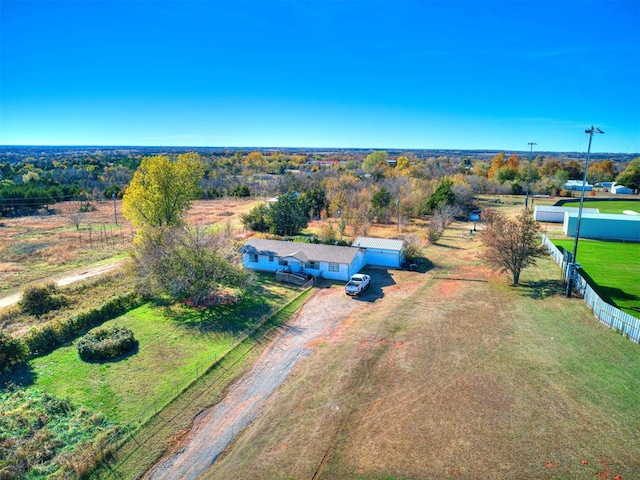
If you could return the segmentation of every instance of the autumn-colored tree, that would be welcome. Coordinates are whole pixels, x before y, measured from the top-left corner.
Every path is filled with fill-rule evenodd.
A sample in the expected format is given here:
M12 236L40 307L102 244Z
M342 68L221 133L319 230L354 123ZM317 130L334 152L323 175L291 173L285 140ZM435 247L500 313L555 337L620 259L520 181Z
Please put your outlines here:
M615 168L611 160L605 160L601 162L596 162L590 165L588 171L587 177L589 182L594 183L611 181L615 178L616 174Z
M268 164L267 159L266 161L261 152L251 152L243 159L243 164L249 169L257 171L264 171Z
M500 213L493 210L488 210L483 213L483 220L486 226L480 233L480 239L485 248L480 255L484 262L499 271L512 273L514 287L518 285L521 271L536 264L536 259L544 255L545 251L538 238L539 224L535 221L531 210L525 210L513 220Z
M475 175L483 177L487 177L490 167L486 162L482 161L477 161L472 164L472 173Z
M409 167L410 163L408 157L404 156L399 156L396 162L396 169L401 171L405 170Z
M540 174L544 176L553 177L556 173L562 166L558 159L546 159L540 169Z
M514 153L514 154L510 155L507 160L507 165L515 171L517 171L519 166L520 161L518 155Z
M180 225L193 200L202 193L198 181L203 178L205 167L204 163L197 153L179 154L177 161L173 162L166 155L157 155L143 159L123 197L123 214L136 228L174 226Z
M499 169L505 166L505 162L504 157L505 156L504 152L500 152L499 154L495 156L492 160L491 165L487 173L487 178L493 178L497 173Z
M570 179L582 179L584 170L580 163L575 160L571 160L562 167L568 174Z

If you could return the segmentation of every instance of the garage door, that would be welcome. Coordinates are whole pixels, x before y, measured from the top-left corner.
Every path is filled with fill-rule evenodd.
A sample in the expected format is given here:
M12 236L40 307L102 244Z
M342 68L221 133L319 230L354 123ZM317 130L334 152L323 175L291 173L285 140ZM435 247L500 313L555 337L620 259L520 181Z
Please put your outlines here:
M400 256L398 251L392 251L375 249L367 248L365 253L366 261L367 265L389 267L399 268L400 264Z

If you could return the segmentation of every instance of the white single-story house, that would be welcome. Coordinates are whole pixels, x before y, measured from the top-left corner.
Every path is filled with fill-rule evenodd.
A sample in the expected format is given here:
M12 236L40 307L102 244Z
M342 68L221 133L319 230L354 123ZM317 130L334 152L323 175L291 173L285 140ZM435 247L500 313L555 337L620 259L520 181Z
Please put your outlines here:
M640 242L640 216L619 214L585 214L583 210L580 227L580 238L586 238L616 241L627 241ZM563 224L563 232L570 237L575 237L577 226L578 208L571 212L565 212L565 216Z
M623 185L620 185L616 184L611 187L611 193L614 194L633 194L633 190Z
M346 281L354 274L359 272L365 266L365 250L355 247L339 246L250 238L241 249L243 265L246 268L260 271L277 272L283 272Z
M367 237L358 237L351 246L365 249L365 261L367 265L381 266L385 267L400 268L404 260L404 256L406 245L404 240L386 239Z
M569 191L582 191L583 187L583 181L581 180L568 180L565 184L565 189ZM593 186L587 183L584 186L584 191L591 191L593 190Z
M565 212L577 212L578 208L578 203L575 203L575 207L557 206L546 206L536 205L534 208L534 220L541 222L564 223ZM599 210L596 208L583 208L583 213L598 214Z

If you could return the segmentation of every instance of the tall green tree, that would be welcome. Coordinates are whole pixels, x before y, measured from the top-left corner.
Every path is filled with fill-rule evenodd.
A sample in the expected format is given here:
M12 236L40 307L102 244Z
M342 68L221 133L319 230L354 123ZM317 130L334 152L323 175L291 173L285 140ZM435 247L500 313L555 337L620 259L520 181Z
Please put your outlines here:
M455 202L455 195L453 191L453 180L448 177L444 177L440 182L435 191L433 195L429 198L428 203L428 208L431 212L440 206L440 205L447 204L453 205Z
M514 287L518 285L521 271L536 264L536 259L544 255L545 251L538 238L539 224L535 221L531 210L525 210L513 220L508 218L504 215L492 210L488 210L482 215L486 227L480 233L480 239L485 248L480 256L488 265L502 272L508 272L512 275Z
M201 193L199 182L204 176L205 164L197 153L188 153L178 155L177 161L173 162L165 155L158 155L146 158L142 160L123 196L123 215L137 228L153 227L176 226L181 224L185 215L192 203Z
M385 151L376 151L367 155L363 163L363 170L367 173L374 173L377 171L382 171L388 167L387 161L389 157L388 153Z
M303 203L299 199L297 194L293 192L289 192L279 196L277 201L271 204L267 216L267 220L270 232L279 235L292 235L297 233L308 225L307 218Z
M630 162L624 170L620 174L616 179L618 183L634 190L640 190L640 156Z
M389 213L388 209L391 203L392 197L390 192L383 186L377 191L373 195L371 200L371 204L372 212L379 222L387 223L389 219Z
M241 221L244 227L251 230L259 232L265 232L269 230L269 224L267 219L269 210L268 204L260 203L254 207L247 213L241 215Z

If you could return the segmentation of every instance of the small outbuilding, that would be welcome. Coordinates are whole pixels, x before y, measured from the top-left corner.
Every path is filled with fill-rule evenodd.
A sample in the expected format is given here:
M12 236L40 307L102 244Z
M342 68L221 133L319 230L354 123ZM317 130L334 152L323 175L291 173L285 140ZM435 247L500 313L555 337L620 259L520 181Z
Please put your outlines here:
M611 186L611 193L614 194L620 195L621 194L633 194L633 190L623 185L616 185L618 184Z
M617 214L585 214L583 209L580 226L580 238L585 238L615 241L625 241L640 242L640 216ZM573 212L565 212L565 216L563 224L563 232L570 237L575 237L576 233L578 212L575 208Z
M582 191L583 189L583 181L581 180L568 180L565 184L565 189L569 191ZM594 190L593 189L593 185L586 183L585 182L584 186L584 190L585 192Z
M365 261L367 265L396 268L400 268L404 260L406 245L403 240L391 239L385 239L369 237L359 237L353 242L352 246L365 250Z

